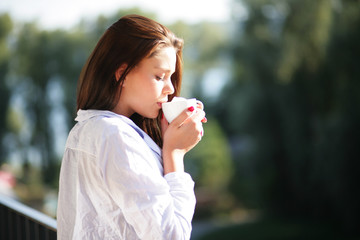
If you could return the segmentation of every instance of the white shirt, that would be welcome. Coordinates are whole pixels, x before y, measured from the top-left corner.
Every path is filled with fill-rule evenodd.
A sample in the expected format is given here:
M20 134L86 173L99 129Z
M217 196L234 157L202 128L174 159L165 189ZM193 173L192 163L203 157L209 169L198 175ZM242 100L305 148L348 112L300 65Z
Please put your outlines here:
M79 110L76 120L78 122L69 133L64 154L60 173L58 207L57 214L58 240L81 239L124 239L128 240L137 239L190 239L191 229L191 223L195 206L194 183L190 175L186 173L176 172L163 175L162 157L161 150L150 137L128 118L109 111L91 110Z

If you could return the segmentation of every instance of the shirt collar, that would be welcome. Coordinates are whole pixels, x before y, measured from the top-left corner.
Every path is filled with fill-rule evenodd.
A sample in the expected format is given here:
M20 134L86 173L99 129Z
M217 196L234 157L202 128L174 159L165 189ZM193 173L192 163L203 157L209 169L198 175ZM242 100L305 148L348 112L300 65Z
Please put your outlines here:
M134 129L144 140L151 149L157 154L161 161L162 161L161 155L162 155L160 147L155 143L151 137L140 128L130 119L129 118L122 115L117 114L111 111L103 110L83 110L79 109L77 113L77 118L76 116L75 121L80 122L85 121L91 118L99 116L108 117L115 117L119 118Z

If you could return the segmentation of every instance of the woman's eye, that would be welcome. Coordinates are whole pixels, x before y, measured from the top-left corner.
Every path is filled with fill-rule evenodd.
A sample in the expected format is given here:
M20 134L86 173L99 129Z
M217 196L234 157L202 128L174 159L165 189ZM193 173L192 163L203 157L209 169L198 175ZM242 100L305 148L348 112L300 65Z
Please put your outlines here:
M158 76L154 76L156 77L156 80L163 80L163 78Z

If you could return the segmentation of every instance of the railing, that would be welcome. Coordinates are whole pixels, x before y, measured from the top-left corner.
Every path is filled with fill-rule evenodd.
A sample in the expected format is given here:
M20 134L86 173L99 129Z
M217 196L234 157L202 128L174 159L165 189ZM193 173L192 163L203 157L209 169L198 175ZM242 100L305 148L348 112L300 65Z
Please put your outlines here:
M0 239L3 240L52 240L57 238L56 233L57 226L56 224L56 220L38 211L5 196L0 194Z

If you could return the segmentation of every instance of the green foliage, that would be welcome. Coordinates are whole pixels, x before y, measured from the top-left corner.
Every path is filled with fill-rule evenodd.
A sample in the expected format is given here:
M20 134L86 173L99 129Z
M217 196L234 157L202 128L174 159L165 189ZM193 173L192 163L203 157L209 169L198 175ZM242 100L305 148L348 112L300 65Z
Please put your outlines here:
M226 137L218 124L216 119L210 118L206 124L204 124L204 131L205 135L198 145L190 152L186 158L186 165L188 170L197 181L196 182L197 187L204 188L208 188L215 192L220 192L225 190L232 176L232 161L230 153L230 149Z
M12 31L13 25L12 21L9 15L7 14L1 14L0 17L0 39L3 41L7 38L10 32ZM2 54L4 53L2 50Z
M303 240L330 239L335 240L339 239L346 240L354 240L359 238L343 235L336 226L328 222L299 221L268 220L253 223L249 223L238 225L229 226L221 228L217 231L213 231L199 238L199 240L216 240L220 239L235 240L241 239L242 240Z
M281 81L287 82L291 81L294 73L304 64L308 70L314 72L318 70L320 64L324 59L329 41L331 36L330 34L333 18L332 5L331 1L325 0L315 2L307 0L309 1L301 1L296 2L291 5L291 13L286 20L283 32L282 41L283 45L281 49L282 54L278 70L278 79Z
M184 75L182 87L182 95L188 97L194 97L195 94L199 99L204 100L200 93L201 91L201 83L205 73L212 68L224 65L224 55L229 39L228 30L223 23L217 23L203 22L198 24L188 25L183 22L179 21L168 27L178 36L184 39L185 44L183 53L184 63Z
M204 126L204 136L198 145L186 155L185 160L186 171L190 173L196 183L195 190L197 197L197 208L195 218L201 218L208 217L211 215L218 215L219 213L229 211L233 205L233 200L229 192L230 181L233 174L233 165L229 146L226 138L216 119L210 118Z
M8 105L10 93L5 81L5 77L9 69L10 51L7 45L9 36L11 32L13 27L12 22L9 15L5 14L1 14L0 17L0 116L6 116ZM0 136L4 136L6 131L6 117L0 117ZM4 162L5 154L5 150L1 143L0 148L0 164Z
M246 206L264 210L269 216L302 217L309 219L332 219L338 223L343 232L358 232L356 224L360 209L355 202L360 202L360 196L354 184L360 180L356 169L360 167L357 160L360 153L358 147L360 132L360 102L359 65L360 15L360 5L355 1L269 1L250 1L243 1L248 10L249 16L244 22L237 23L244 28L239 34L241 38L233 44L234 77L221 99L223 107L219 109L217 115L231 140L236 165L234 178L232 182L232 190Z

